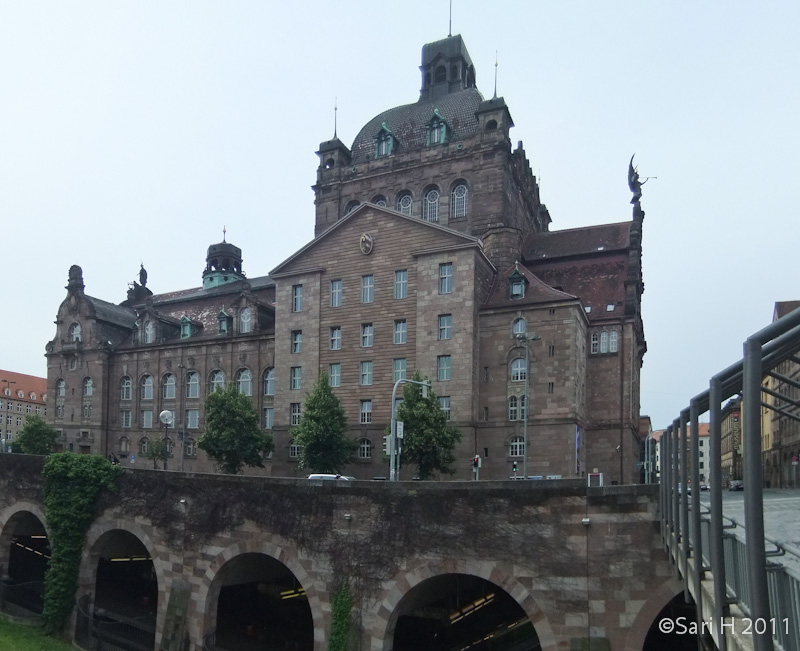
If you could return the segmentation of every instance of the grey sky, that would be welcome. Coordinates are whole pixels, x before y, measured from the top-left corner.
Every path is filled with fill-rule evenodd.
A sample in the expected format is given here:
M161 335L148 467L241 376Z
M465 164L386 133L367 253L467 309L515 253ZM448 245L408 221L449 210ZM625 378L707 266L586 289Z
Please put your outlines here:
M362 125L382 110L418 99L420 47L448 35L448 3L413 0L317 2L0 1L0 217L4 273L0 368L45 376L44 351L72 264L82 265L88 294L119 303L143 261L154 293L200 286L207 245L220 241L224 224L230 241L243 248L245 273L261 276L313 237L313 199L318 143L333 136L333 103L338 96L338 135L349 146ZM652 416L655 428L666 426L715 373L741 357L743 339L770 322L774 301L800 299L796 259L800 90L799 3L794 0L767 2L581 2L516 0L496 3L454 0L453 31L465 37L484 97L493 95L495 50L499 56L498 93L505 97L516 125L511 139L523 141L556 229L631 219L626 165L634 152L641 176L658 176L644 186L644 318L648 349L643 368L642 412Z

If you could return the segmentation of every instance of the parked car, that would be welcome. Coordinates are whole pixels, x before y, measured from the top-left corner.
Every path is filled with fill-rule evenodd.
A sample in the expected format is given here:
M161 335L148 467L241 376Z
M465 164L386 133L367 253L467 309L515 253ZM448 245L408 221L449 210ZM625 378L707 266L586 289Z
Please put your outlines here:
M703 491L709 491L710 489L709 485L704 483L700 485L700 490Z
M743 491L744 489L743 480L731 480L729 484L729 491Z
M354 477L334 474L310 474L308 477L309 480L338 480L351 481L355 479Z

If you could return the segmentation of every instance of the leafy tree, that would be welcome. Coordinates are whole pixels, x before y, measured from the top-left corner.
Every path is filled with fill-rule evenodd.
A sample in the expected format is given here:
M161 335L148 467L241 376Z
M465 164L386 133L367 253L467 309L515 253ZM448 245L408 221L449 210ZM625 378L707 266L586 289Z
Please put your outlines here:
M19 434L16 442L19 446L19 450L24 454L48 455L53 452L56 440L58 435L55 429L49 425L39 415L31 415L26 418L25 424Z
M461 432L456 428L448 425L446 415L441 408L433 391L429 390L427 399L422 396L422 386L408 383L403 386L403 400L397 410L397 420L404 422L404 436L401 449L401 465L416 465L420 480L430 479L435 473L454 474L455 470L453 466L455 459L453 451L455 446L461 439ZM412 379L419 382L426 380L416 371Z
M353 461L358 444L347 436L347 420L338 398L332 391L327 374L323 372L306 398L299 425L293 431L294 441L301 447L299 461L299 466L309 468L312 472L325 473L340 473L344 466Z
M157 469L157 465L158 461L164 460L166 455L167 447L165 440L162 438L150 439L147 446L146 457L153 461L153 469Z
M238 474L244 465L252 467L264 467L263 461L275 447L271 434L261 429L259 425L259 418L250 398L238 392L234 383L225 389L216 391L208 395L205 401L206 432L198 439L198 447L206 452L222 472L229 474Z

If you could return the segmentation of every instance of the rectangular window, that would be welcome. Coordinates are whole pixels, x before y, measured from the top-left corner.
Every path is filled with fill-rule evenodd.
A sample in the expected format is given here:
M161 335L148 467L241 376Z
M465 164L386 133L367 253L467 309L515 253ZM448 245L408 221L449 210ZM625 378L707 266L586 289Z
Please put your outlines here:
M41 407L39 406L38 405L35 409L36 416L37 415L41 415Z
M549 382L548 385L548 392L549 394L553 394L554 392L554 384L553 382Z
M444 315L439 315L438 320L438 340L447 340L452 338L452 317L449 313Z
M199 409L185 409L185 421L187 429L197 429L199 426Z
M373 343L373 324L371 323L361 324L361 347L372 347Z
M406 358L393 359L393 380L395 383L399 380L406 379Z
M31 414L32 412L32 405L28 404L27 406L26 404L26 412L27 414Z
M340 307L342 304L342 279L337 279L330 282L330 307Z
M362 294L361 303L372 303L374 299L374 275L366 275L362 276L361 283Z
M330 350L340 350L342 343L342 338L341 327L336 326L330 328Z
M616 330L612 330L610 333L609 352L614 353L618 352L618 335Z
M445 414L447 420L450 420L451 416L450 401L450 396L439 396L438 399L439 405L442 410Z
M141 428L152 428L153 424L153 410L141 410Z
M407 298L408 281L407 276L407 270L399 270L395 272L394 297L396 299L402 299Z
M437 376L439 381L447 381L451 379L451 355L443 355L437 357Z
M301 389L302 373L301 367L292 367L290 371L290 390L297 390Z
M372 376L373 370L372 361L362 361L360 364L360 384L363 386L367 386L372 385Z
M334 363L329 365L329 385L332 387L341 387L341 363Z
M549 345L548 351L548 355L552 358L555 354L555 345Z
M299 425L301 417L301 403L290 403L290 425Z
M372 422L372 400L361 400L360 419L360 423L367 424Z
M296 330L291 332L291 353L295 354L301 352L302 348L302 330Z
M444 263L439 265L439 294L448 294L453 292L453 267L452 263Z
M264 409L264 428L269 430L273 429L274 423L274 410L271 406Z
M121 427L126 428L131 428L131 410L121 410L120 415L120 419Z
M394 323L394 344L406 344L407 327L406 320L396 320Z
M303 305L303 284L292 285L292 312L298 312L302 311Z

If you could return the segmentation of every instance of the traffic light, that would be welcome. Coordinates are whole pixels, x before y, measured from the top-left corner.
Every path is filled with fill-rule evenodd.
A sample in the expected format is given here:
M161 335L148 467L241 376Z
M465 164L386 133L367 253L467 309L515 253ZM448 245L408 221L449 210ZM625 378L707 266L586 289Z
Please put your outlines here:
M513 462L512 470L515 476L517 472L517 461Z
M476 455L473 460L473 467L477 469L478 468L479 468L480 461L480 457L477 455Z
M390 454L391 440L391 435L385 435L383 438L383 450L384 454L388 456Z

